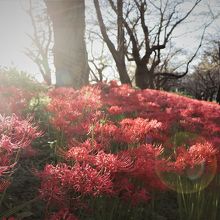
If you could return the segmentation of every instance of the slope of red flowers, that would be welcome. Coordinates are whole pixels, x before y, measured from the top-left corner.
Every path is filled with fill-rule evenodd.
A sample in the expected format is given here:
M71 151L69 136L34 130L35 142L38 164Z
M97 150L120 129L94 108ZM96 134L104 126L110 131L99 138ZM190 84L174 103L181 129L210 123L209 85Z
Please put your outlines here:
M59 132L65 135L67 146L60 146L63 161L55 165L48 164L39 175L42 181L40 191L42 198L48 202L47 204L58 206L63 210L73 211L81 206L87 206L85 202L88 196L97 197L115 197L130 202L134 205L150 200L152 190L163 190L167 188L157 174L165 169L170 172L174 171L180 174L187 168L191 169L195 166L204 166L212 161L219 163L220 159L218 148L220 144L220 106L214 103L204 102L161 91L151 90L136 90L126 85L119 86L114 81L110 85L102 84L93 85L77 90L69 88L61 88L55 89L49 93L51 100L47 110L51 113L51 123ZM199 174L191 178L200 178Z
M155 90L136 90L126 85L119 86L113 81L110 85L104 84L98 84L85 87L80 90L76 90L69 88L58 88L49 92L50 102L46 109L50 114L50 121L64 140L57 148L59 162L48 164L38 174L41 180L40 192L41 198L46 201L46 211L52 212L46 216L50 219L78 219L73 213L77 213L81 209L91 214L89 200L99 198L115 198L130 203L134 206L148 201L151 197L152 191L159 191L168 189L190 191L195 192L194 185L203 188L207 187L219 169L220 155L219 149L220 143L220 106L214 103L205 102L194 100L174 94ZM10 185L11 178L21 153L30 152L30 146L32 141L41 135L37 128L32 124L30 119L21 119L22 112L29 105L32 95L20 89L13 87L0 87L1 102L0 113L7 116L0 116L0 194ZM170 181L170 176L175 179L177 175L184 177L188 185L179 189L176 181Z

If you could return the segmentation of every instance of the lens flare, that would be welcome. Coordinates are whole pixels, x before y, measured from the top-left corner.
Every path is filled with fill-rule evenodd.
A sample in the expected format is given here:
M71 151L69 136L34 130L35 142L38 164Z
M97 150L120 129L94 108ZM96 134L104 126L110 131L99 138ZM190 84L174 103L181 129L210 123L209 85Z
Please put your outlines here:
M215 157L212 158L207 161L204 161L191 167L188 166L180 171L174 168L175 167L166 169L165 165L162 170L160 166L156 166L156 172L162 183L170 189L175 191L179 193L192 193L200 191L206 188L210 183L213 179L215 175L217 167L217 161Z

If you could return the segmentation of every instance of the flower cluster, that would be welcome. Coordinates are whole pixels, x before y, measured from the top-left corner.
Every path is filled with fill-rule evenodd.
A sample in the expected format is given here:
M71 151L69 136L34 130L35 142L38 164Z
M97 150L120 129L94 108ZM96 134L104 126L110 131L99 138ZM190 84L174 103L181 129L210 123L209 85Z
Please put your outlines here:
M14 113L18 115L20 115L25 108L27 107L29 102L33 95L32 93L23 89L19 88L13 86L7 87L0 86L0 101L1 99L0 106L0 114L11 115Z
M85 134L89 132L89 125L93 123L93 121L101 114L96 110L101 106L100 97L100 93L97 89L90 87L86 87L80 91L69 88L59 88L50 92L49 94L51 101L48 107L49 112L53 112L53 117L51 121L53 125L54 125L59 129L63 131L67 136L77 135L81 135Z
M41 132L38 132L38 129L32 125L30 121L32 119L26 120L21 120L15 115L5 117L0 115L0 159L1 157L0 164L0 173L1 181L0 192L7 188L10 182L7 178L11 173L18 160L21 153L24 153L31 148L31 143L33 140L41 135Z
M42 182L40 190L41 196L50 203L58 203L70 210L76 205L79 198L103 196L117 197L135 205L150 200L152 190L166 190L165 181L161 181L161 172L174 172L181 174L188 168L187 175L193 180L192 172L198 172L196 176L198 180L203 175L202 172L208 170L204 166L212 166L215 162L220 163L220 157L218 149L220 142L220 106L214 103L202 102L166 92L146 89L142 91L133 89L127 85L120 86L113 82L109 85L101 84L88 86L78 90L67 88L54 89L49 94L51 100L47 110L51 113L51 123L59 130L65 134L67 146L60 150L64 162L54 165L47 165L40 175ZM201 169L193 170L193 166L200 166ZM216 171L213 166L212 172Z
M13 217L8 217L10 218L3 217L2 220L17 220Z
M72 197L68 199L74 200L74 193L77 197L78 194L86 195L90 195L97 196L104 193L108 194L112 194L112 185L109 173L105 172L101 173L87 164L81 164L77 163L73 166L69 166L65 163L62 163L55 166L51 165L47 165L44 169L39 175L42 179L41 191L41 195L50 201L64 203L70 194Z

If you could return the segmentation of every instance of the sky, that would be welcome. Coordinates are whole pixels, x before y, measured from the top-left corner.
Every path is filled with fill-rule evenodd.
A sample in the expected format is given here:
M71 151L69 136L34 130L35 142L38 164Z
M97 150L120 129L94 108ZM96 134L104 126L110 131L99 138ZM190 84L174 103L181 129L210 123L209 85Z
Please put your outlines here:
M24 53L25 48L31 47L31 42L27 35L28 34L32 34L33 30L31 24L30 19L24 10L27 6L28 0L0 0L0 67L11 66L15 67L18 69L29 73L35 75L39 73L39 71L37 67ZM184 40L178 42L178 45L186 47L191 48L198 43L198 39L196 34L190 36L184 36ZM219 0L206 0L204 1L208 1L214 10L218 7L220 10L220 5ZM208 32L212 35L220 23L220 18L209 28ZM183 32L188 29L186 24L179 32ZM199 7L198 10L203 10L204 5ZM93 0L86 0L87 2Z
M32 33L32 28L30 20L22 8L21 1L19 0L0 0L0 66L14 66L21 70L33 73L38 71L37 67L33 63L24 53L25 47L30 47L31 43L26 33Z

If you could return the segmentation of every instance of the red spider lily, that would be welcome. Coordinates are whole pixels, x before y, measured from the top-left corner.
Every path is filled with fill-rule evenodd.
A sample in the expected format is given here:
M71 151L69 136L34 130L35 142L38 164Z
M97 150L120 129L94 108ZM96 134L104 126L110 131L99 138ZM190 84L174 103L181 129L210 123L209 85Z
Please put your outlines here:
M113 115L122 114L124 113L122 108L118 106L111 106L108 110L109 114Z
M42 133L38 131L38 128L33 126L30 121L32 119L25 120L21 120L14 114L11 116L4 117L0 115L0 159L1 157L0 164L0 176L2 180L1 182L0 191L5 190L10 184L10 180L9 182L8 178L13 172L14 168L17 163L19 158L18 155L26 150L31 148L31 143L35 138L39 137Z
M175 163L175 167L181 167L181 169L183 169L187 167L187 166L192 167L198 164L200 164L204 162L205 161L209 162L211 160L216 156L217 152L217 151L210 143L206 142L204 143L196 143L196 144L191 146L187 151L185 147L178 148L177 156L176 159Z
M27 107L29 102L33 95L31 92L24 90L12 86L10 87L0 87L0 97L1 101L0 106L0 114L10 115L14 113L20 115L25 108Z
M97 110L101 105L100 98L100 92L98 89L91 87L86 87L79 91L72 89L61 88L54 90L49 94L52 100L48 106L48 110L53 113L52 123L58 128L64 131L66 135L79 134L85 134L89 132L90 127L90 123L94 121L100 114Z
M115 183L115 187L114 189L119 198L120 198L134 206L138 204L143 202L147 202L150 198L149 192L145 188L141 187L139 190L135 185L136 184L131 183L128 178L123 177L123 178L118 177L116 182Z
M3 217L2 220L16 220L16 218L14 217L7 217L9 218Z
M70 202L70 196L99 196L103 195L116 196L131 202L136 205L140 202L147 201L150 197L150 190L165 190L165 186L158 177L157 172L167 171L180 173L187 167L192 167L212 160L216 157L220 164L220 154L217 149L220 143L220 107L216 104L194 100L167 92L147 89L142 91L134 89L127 85L120 86L113 82L109 85L103 84L88 86L80 90L65 88L54 89L49 95L51 99L48 109L51 114L51 123L66 135L67 145L66 152L62 151L64 163L54 166L47 165L43 173L42 179L41 194L44 199L59 200L66 204L65 200ZM97 183L102 180L105 184L98 189ZM70 189L75 192L69 194ZM79 176L76 177L76 170ZM187 136L183 134L192 134Z
M99 151L96 155L91 158L90 163L94 166L99 170L104 170L109 172L112 174L120 172L130 172L130 171L132 168L133 162L129 156L124 154L125 153L117 154L106 153L103 151Z
M117 135L116 139L120 142L130 143L144 143L147 134L150 135L157 132L161 127L161 123L154 120L148 121L150 120L139 118L135 118L137 119L124 119L120 122L120 126L119 130L116 135Z
M55 166L49 165L45 167L43 172L39 173L40 178L41 177L42 181L40 189L41 196L46 200L49 201L61 203L67 198L70 192L79 193L83 195L90 195L97 196L103 194L112 194L112 183L110 179L110 174L107 172L99 172L87 164L81 164L77 163L73 166L68 166L65 164L59 164Z
M73 147L66 153L66 157L69 159L71 159L79 162L83 162L90 161L91 155L90 156L90 152L87 148L80 146L78 147Z

